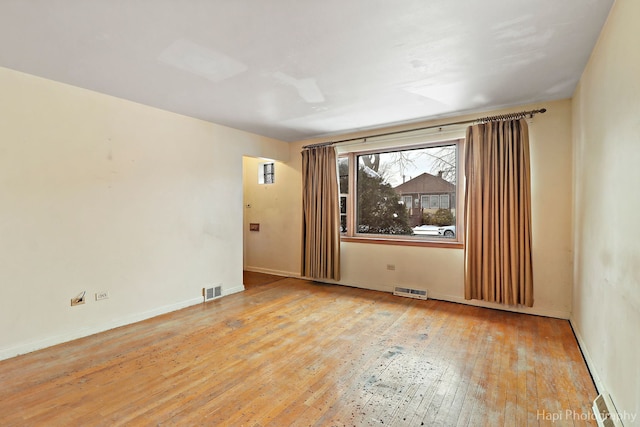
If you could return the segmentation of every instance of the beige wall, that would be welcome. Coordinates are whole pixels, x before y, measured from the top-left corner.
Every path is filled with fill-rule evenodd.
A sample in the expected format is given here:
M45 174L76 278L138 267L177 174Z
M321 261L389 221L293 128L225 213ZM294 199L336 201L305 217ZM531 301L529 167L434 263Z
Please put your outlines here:
M546 106L548 112L535 118L530 126L531 144L535 304L532 309L512 308L516 310L564 318L569 318L571 303L572 267L572 198L571 101L564 100L497 111L495 113ZM342 243L342 284L383 291L392 291L394 286L407 286L427 290L432 298L463 302L463 251L458 249L425 248L355 243ZM251 270L290 275L299 275L301 215L301 149L303 145L314 141L304 141L292 144L289 162L278 165L283 171L283 179L270 189L256 184L257 178L247 176L257 170L258 159L245 160L245 203L252 202L250 218L260 218L261 227L278 232L245 234L245 267ZM258 200L269 208L262 210L254 202ZM386 270L387 264L395 264L395 271ZM469 118L464 116L449 121ZM497 305L481 304L493 307Z
M288 159L288 144L39 78L0 68L0 279L0 359L114 327L202 301L201 288L221 284L224 295L242 290L242 156L246 154ZM71 308L69 300L82 291L87 291L87 304ZM96 303L94 293L108 290L111 298Z
M640 38L637 19L640 15L640 2L633 0L617 0L614 5L574 96L573 113L575 156L575 277L572 322L600 390L609 392L619 411L640 416L640 251L640 220L637 214L640 209L640 199L638 187L640 180L640 50L637 43ZM625 421L625 425L632 425L630 421Z
M268 160L245 156L243 163L244 191L244 265L246 269L265 273L292 276L299 274L300 262L301 205L301 178L298 170L289 163L275 161L275 184L258 184L258 166ZM260 223L260 232L249 231L249 223ZM292 150L290 155L295 159L300 155Z

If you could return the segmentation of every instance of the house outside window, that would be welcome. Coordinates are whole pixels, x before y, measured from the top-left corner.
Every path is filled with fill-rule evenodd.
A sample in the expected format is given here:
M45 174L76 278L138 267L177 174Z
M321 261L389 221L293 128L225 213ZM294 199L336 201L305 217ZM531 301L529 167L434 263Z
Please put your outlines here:
M447 194L443 194L441 195L440 196L440 209L449 209L449 200L450 196Z
M435 209L435 210L439 209L439 195L431 195L429 196L430 200L429 209Z
M420 196L421 202L421 208L424 209L429 209L429 195L422 195Z
M403 203L406 209L408 210L410 216L413 209L413 200L412 196L402 196Z
M459 163L458 154L463 140L456 140L397 148L345 153L339 157L341 206L341 229L344 238L350 241L378 239L399 244L414 242L461 242L456 229L458 219L456 203L458 188ZM343 224L352 224L351 229ZM449 231L444 235L443 227Z

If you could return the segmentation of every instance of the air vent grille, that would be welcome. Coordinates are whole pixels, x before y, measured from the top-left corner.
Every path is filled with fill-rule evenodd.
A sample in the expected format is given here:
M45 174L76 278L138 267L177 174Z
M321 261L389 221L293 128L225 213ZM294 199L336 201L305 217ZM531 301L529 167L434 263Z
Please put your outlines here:
M622 427L622 424L609 395L601 394L593 401L593 410L598 426L603 427Z
M221 286L214 286L216 287L207 288L203 288L203 292L204 300L205 302L219 297L222 295Z
M422 290L403 287L395 287L393 294L399 296L419 299L426 300L427 298L427 290Z

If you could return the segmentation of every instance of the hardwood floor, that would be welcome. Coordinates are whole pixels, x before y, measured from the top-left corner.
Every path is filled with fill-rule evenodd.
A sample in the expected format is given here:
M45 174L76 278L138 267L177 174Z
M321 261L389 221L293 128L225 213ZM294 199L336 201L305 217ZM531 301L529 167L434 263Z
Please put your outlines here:
M236 426L390 426L455 426L596 425L588 417L596 392L568 322L431 300L421 301L397 297L387 293L318 284L302 280L252 277L244 292L61 345L0 362L0 426L187 425Z
M269 284L284 278L281 276L247 271L243 271L243 283L246 289L253 286Z

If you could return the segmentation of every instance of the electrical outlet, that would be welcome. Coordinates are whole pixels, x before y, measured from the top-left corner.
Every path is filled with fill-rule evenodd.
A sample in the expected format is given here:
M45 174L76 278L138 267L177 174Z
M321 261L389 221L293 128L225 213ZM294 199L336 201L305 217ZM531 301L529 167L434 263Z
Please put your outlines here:
M86 299L85 296L86 291L83 291L74 298L71 299L71 306L75 306L83 304L85 304Z
M109 294L108 291L102 291L104 292L99 292L95 294L95 300L97 301L107 299L109 298Z

